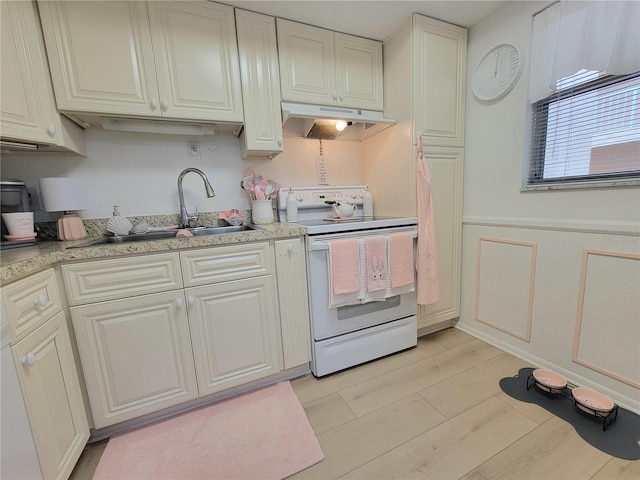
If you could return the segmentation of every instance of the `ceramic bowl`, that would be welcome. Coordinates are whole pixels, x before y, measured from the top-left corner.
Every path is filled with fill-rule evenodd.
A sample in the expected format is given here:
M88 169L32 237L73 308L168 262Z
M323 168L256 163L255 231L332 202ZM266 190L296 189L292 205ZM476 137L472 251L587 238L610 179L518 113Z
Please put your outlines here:
M614 403L612 399L605 395L586 387L577 387L572 390L572 394L577 403L577 406L586 412L592 414L595 412L604 413L608 413L612 411L614 407Z
M532 372L538 387L547 392L556 393L565 388L567 384L567 380L564 376L547 369L537 369Z

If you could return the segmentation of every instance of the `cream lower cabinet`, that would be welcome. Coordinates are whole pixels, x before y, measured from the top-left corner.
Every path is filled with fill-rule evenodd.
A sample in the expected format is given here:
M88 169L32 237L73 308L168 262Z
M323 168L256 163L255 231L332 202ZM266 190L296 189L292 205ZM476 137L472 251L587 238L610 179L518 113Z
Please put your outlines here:
M198 392L196 385L187 308L182 290L133 297L70 308L86 381L95 427L99 428L133 418L197 398Z
M277 335L278 325L275 309L273 283L270 276L260 277L186 289L186 293L190 309L190 322L194 347L194 357L200 395L204 395L214 393L278 373L280 369L280 349Z
M183 2L154 2L94 1L90 2L40 1L39 6L57 103L60 111L73 114L80 120L94 121L95 115L134 116L192 120L242 122L243 115L233 7L205 1Z
M62 312L37 330L12 347L15 362L18 367L18 376L27 408L29 420L31 424L41 469L45 479L59 478L64 479L69 477L89 437L89 430L64 313Z
M269 242L245 243L167 253L115 258L62 265L81 359L96 429L144 415L197 398L239 386L280 372L282 364L282 349L272 253Z
M69 477L89 437L89 428L68 330L66 317L63 311L54 271L49 269L2 287L2 304L9 322L11 338L11 349L35 444L40 468L45 479L65 479Z
M277 280L283 348L284 369L289 369L309 362L311 358L311 353L310 349L311 341L307 286L307 274L304 243L304 238L293 238L289 239L279 240L274 242L275 257L277 274Z

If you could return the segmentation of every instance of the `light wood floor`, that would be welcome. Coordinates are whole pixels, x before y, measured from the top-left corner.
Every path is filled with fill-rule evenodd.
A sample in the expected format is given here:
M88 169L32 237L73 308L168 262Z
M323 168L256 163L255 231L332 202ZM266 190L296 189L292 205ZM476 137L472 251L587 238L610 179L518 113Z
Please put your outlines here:
M323 462L295 475L291 479L386 479L395 478L418 479L531 479L535 480L584 479L640 480L640 461L621 460L601 452L580 438L572 427L540 407L515 400L502 392L498 383L501 378L515 375L520 368L530 365L458 330L451 328L419 339L417 348L320 379L310 375L296 379L291 382L305 410L325 455ZM107 441L88 445L72 475L72 479L90 479Z

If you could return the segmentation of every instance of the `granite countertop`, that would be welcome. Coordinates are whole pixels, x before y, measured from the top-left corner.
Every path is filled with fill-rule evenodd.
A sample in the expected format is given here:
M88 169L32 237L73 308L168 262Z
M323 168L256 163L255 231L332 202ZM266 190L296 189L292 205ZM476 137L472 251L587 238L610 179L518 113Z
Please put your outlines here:
M90 238L73 241L39 241L35 246L14 248L3 250L0 257L0 284L4 284L51 266L61 262L105 258L116 256L168 251L228 244L293 237L305 235L305 229L296 224L277 223L262 225L255 225L252 230L214 235L187 237L114 244L110 244L68 249L67 247L87 242Z

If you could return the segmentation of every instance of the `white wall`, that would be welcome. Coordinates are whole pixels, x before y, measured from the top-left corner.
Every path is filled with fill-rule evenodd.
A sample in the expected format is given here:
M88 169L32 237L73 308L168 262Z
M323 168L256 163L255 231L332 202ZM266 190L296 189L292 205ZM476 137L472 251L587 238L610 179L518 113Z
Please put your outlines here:
M87 157L60 156L2 156L1 178L16 178L26 181L31 189L41 177L62 176L80 179L83 183L88 199L88 209L79 213L84 219L111 217L112 205L119 205L121 214L127 216L178 213L177 177L184 168L195 167L205 172L216 192L216 198L207 198L200 178L193 173L184 177L185 199L189 213L195 212L195 207L204 212L228 210L232 208L249 209L250 205L247 195L240 187L243 167L251 167L257 172L284 185L316 186L316 158L319 154L319 140L285 138L285 151L272 160L241 161L240 156L239 140L230 134L201 137L174 135L140 134L96 130L85 132ZM327 164L329 180L332 185L352 185L362 183L360 143L355 142L322 141ZM187 144L191 139L200 142L201 159L189 159Z
M533 365L546 366L564 374L575 383L596 388L614 397L621 405L640 411L640 389L629 383L640 383L640 194L639 188L609 188L532 192L520 192L523 164L527 149L527 107L528 67L516 86L506 97L492 104L484 104L476 100L471 91L471 80L476 64L489 49L500 43L517 43L529 58L531 18L548 2L511 2L469 30L465 150L462 311L458 327L531 361ZM576 334L579 341L577 362L572 359Z

